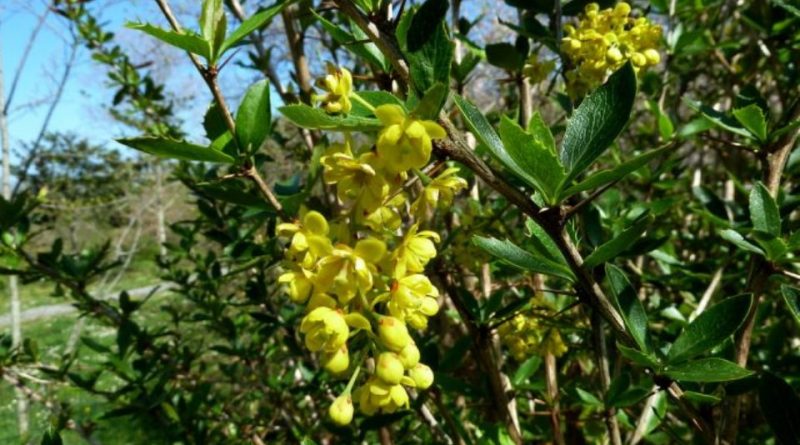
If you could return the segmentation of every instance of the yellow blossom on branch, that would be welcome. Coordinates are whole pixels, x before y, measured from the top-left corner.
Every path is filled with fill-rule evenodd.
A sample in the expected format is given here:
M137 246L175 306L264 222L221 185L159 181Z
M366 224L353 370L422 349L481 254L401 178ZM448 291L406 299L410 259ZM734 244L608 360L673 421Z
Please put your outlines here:
M338 68L329 62L326 67L328 73L322 78L317 80L317 86L325 91L327 94L314 95L313 99L321 104L322 108L328 113L333 114L343 113L345 114L349 113L352 107L350 99L350 95L352 91L352 74L346 69L342 68Z
M434 121L417 119L408 116L401 106L392 104L379 105L375 110L375 114L385 127L378 133L377 151L385 167L389 171L398 173L425 166L429 161L432 149L432 140L446 137L446 131Z

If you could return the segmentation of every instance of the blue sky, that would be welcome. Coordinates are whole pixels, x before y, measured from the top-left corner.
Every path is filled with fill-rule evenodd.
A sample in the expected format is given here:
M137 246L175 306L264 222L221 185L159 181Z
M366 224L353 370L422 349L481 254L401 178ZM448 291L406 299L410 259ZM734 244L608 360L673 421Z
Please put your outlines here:
M166 84L168 93L177 98L175 108L190 139L199 140L203 138L202 115L211 97L184 53L161 44L150 38L123 26L126 21L146 21L166 27L165 21L153 0L99 0L90 3L92 10L105 25L105 29L116 33L115 43L120 44L136 62L154 62L154 78ZM12 150L34 140L38 134L69 53L70 37L66 19L50 12L43 29L37 37L11 105L9 126ZM132 130L113 120L107 112L114 93L107 86L105 71L92 60L89 51L81 47L72 72L48 130L55 132L70 132L111 148L123 148L112 139L135 134ZM24 50L38 19L50 0L0 0L0 43L2 47L6 97ZM238 97L250 83L258 79L258 74L230 63L221 74L220 82L230 105L235 108ZM184 26L195 26L199 0L171 0L172 8ZM277 72L288 78L291 71L290 62L284 58L273 58ZM480 8L470 4L468 16L476 16L482 7L488 18L501 12L496 9L489 12L489 4L479 1ZM328 58L327 54L309 54L310 60L320 61ZM279 97L273 91L273 107L279 104ZM282 32L276 28L276 38L282 39ZM245 60L244 53L239 53L236 59Z
M183 53L163 46L123 26L126 21L150 21L162 25L163 19L151 0L104 0L101 17L106 29L115 32L118 42L138 61L167 61L156 70L156 78L166 82L169 91L181 99L196 97L189 102L175 108L185 112L179 115L191 137L202 138L200 123L202 112L198 117L195 107L208 103L210 96L195 76L193 69ZM69 55L70 36L66 20L50 12L43 28L36 38L10 107L9 129L12 149L35 139L39 132ZM81 47L61 99L55 110L48 131L73 132L96 143L115 147L114 138L133 134L132 130L114 121L106 111L115 92L108 88L104 70L93 61L89 52ZM7 97L25 47L45 6L45 0L3 0L0 4L0 41L2 45L5 80L5 93ZM221 81L229 83L238 79L242 74L230 70ZM173 1L179 15L182 10L180 1ZM194 19L190 17L183 17L184 22L191 25Z

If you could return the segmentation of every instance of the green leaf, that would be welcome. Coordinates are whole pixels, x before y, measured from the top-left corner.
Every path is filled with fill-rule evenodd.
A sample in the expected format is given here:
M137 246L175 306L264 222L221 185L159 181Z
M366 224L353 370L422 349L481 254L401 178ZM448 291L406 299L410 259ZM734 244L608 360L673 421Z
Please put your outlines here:
M487 60L489 63L493 65L509 71L518 71L522 69L525 63L526 55L519 52L515 46L506 42L492 44L486 45L485 51Z
M190 161L202 161L220 163L234 163L235 159L229 155L211 148L194 144L188 142L156 137L140 137L134 138L117 139L118 142L135 149L146 153L166 158Z
M468 127L478 140L482 144L487 147L497 160L505 167L522 179L528 184L535 187L536 181L512 159L504 147L503 142L481 112L473 104L457 95L453 95L454 101L459 109Z
M382 128L382 124L377 119L351 115L346 116L336 115L329 115L324 110L301 104L294 104L279 108L279 111L288 119L297 125L304 128L329 130L338 131L376 131Z
M721 400L721 398L716 396L693 391L685 391L684 396L690 401L701 404L711 404L711 405L719 403Z
M455 94L453 98L456 105L459 109L468 127L480 143L486 146L497 159L504 164L507 162L513 164L512 160L506 153L501 140L491 125L479 109L467 100Z
M264 79L252 85L246 92L237 111L236 118L236 131L240 147L247 152L251 153L257 151L270 133L271 129L271 119L270 90L268 80Z
M636 291L622 270L611 264L606 264L606 272L612 293L624 322L626 327L641 351L648 352L647 339L647 325L648 321L646 312L639 299Z
M254 31L263 27L288 4L293 2L280 0L273 5L253 15L247 19L224 40L219 50L220 56L224 53Z
M674 342L667 355L668 362L675 363L690 359L718 345L735 333L746 317L752 304L752 294L743 294L728 298L712 306L702 313L692 322L687 326Z
M732 243L738 247L746 251L760 255L765 256L766 254L762 249L747 241L744 238L741 234L736 231L732 229L724 229L719 232L720 236L724 239Z
M503 262L523 270L538 273L560 277L573 282L574 277L571 271L565 266L554 262L545 258L536 256L529 252L524 250L507 240L503 241L493 238L487 238L474 235L473 240L474 244L499 259Z
M758 392L758 400L760 409L780 445L795 445L800 443L800 404L800 398L791 385L781 378L765 371L760 378Z
M749 201L750 218L755 230L763 232L778 238L781 234L781 219L779 210L776 202L765 186L761 182L757 182L751 191Z
M564 185L568 183L587 168L610 146L626 125L630 116L636 93L636 76L630 63L626 64L611 76L607 82L584 99L567 123L566 129L562 144L561 160L568 172Z
M662 372L671 379L687 382L723 382L737 380L750 376L753 372L741 367L734 363L724 359L712 357L668 366L663 368Z
M603 170L596 173L590 176L584 180L562 192L559 200L563 200L571 196L581 192L599 188L608 184L622 179L629 174L645 166L648 162L665 153L669 147L664 147L659 149L653 150L640 155L611 169Z
M375 66L383 70L388 70L387 62L383 54L374 43L367 41L366 36L359 35L357 36L346 31L339 26L329 21L314 11L310 10L326 31L334 40L358 57L363 59ZM354 27L352 31L359 32L360 28Z
M684 100L688 106L696 111L700 112L708 121L725 130L746 137L752 137L751 133L743 127L733 118L726 114L692 100Z
M542 144L533 136L524 131L517 123L504 116L502 116L499 129L501 139L504 145L505 150L514 162L513 167L520 169L526 174L520 178L527 181L532 181L532 185L542 194L547 202L553 204L557 189L566 174L555 153Z
M800 324L800 290L796 288L785 285L781 286L781 292L787 307L798 324Z
M426 91L423 97L415 107L411 114L422 119L435 119L438 115L446 100L449 92L449 87L441 82L437 82L430 88Z
M800 8L797 7L790 4L785 0L770 0L770 2L782 8L796 16L796 17L800 18Z
M616 257L622 253L638 240L645 231L650 223L652 223L652 216L645 214L640 217L629 227L624 230L618 235L612 239L596 248L591 254L586 257L584 264L587 268L592 268L604 263Z
M414 14L410 24L411 33L407 35L406 43L408 51L412 52L419 51L431 40L438 29L440 24L444 22L449 5L449 0L426 0Z
M618 343L617 347L622 356L634 363L644 367L653 368L658 368L660 365L656 357L650 354L642 352L636 349L628 347Z
M536 356L532 356L525 361L520 366L514 374L511 380L514 387L518 386L523 383L532 375L537 371L540 366L542 361L540 357Z
M548 125L543 120L539 111L535 111L532 115L528 123L527 132L533 136L537 143L539 143L553 153L557 153L557 151L554 137Z
M129 23L125 25L131 29L141 31L154 37L170 45L184 50L191 53L199 55L207 59L211 59L211 48L210 43L197 35L185 34L167 30L147 24L141 23Z
M437 81L449 86L451 64L454 51L454 44L449 35L444 18L448 7L448 0L428 0L415 12L410 11L403 15L397 28L396 35L402 49L408 61L411 78L413 85L418 92L428 91Z
M765 117L762 109L756 104L751 104L743 108L735 109L732 113L738 122L745 128L758 140L762 142L767 141L767 126Z

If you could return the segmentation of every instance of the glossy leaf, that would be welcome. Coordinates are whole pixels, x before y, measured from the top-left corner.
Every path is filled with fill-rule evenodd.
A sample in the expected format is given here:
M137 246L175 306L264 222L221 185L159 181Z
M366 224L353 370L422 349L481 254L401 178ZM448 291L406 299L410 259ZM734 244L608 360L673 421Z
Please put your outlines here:
M753 186L750 194L749 205L750 216L754 229L768 234L777 237L781 235L781 219L779 210L777 204L765 186L760 181Z
M613 142L627 124L634 102L636 91L636 77L630 62L611 75L607 82L584 99L568 121L562 145L561 160L568 172L564 184L568 183L592 164Z
M635 289L630 282L622 270L611 264L606 264L606 272L612 293L615 299L626 327L641 351L648 352L647 339L647 315Z
M742 108L733 110L732 114L741 125L745 128L759 141L766 141L767 137L767 126L765 117L763 111L758 105L754 103Z
M280 0L275 4L253 15L247 19L225 39L220 48L219 54L223 53L240 42L243 39L253 32L263 27L288 4L293 2Z
M612 239L596 248L591 254L586 257L584 264L587 268L592 268L604 263L616 257L625 251L638 240L652 222L652 218L648 215L643 215L636 220L632 225L624 230L618 235Z
M652 160L666 153L667 147L650 151L640 155L611 169L603 170L593 174L584 180L575 185L568 188L561 193L560 200L563 200L571 196L584 191L593 190L606 185L615 181L619 181L631 173L643 167Z
M691 108L701 113L703 117L713 124L727 131L746 137L751 137L751 133L740 124L737 120L726 114L692 100L685 100L686 104Z
M170 45L194 54L199 55L207 59L211 58L211 44L199 36L191 34L179 33L162 29L149 24L139 23L128 23L126 27L136 30L141 31Z
M338 131L376 131L383 127L377 119L351 115L346 116L336 115L329 115L324 110L301 104L283 106L279 110L285 117L297 125L304 128Z
M236 131L240 147L248 152L253 152L258 150L264 142L271 130L271 117L270 94L269 83L266 78L252 85L246 92L237 111L236 118Z
M800 291L796 288L789 286L785 285L781 287L781 291L785 303L790 312L799 325L800 323Z
M118 142L135 149L143 152L165 158L192 161L203 161L219 163L234 163L235 159L227 154L208 147L198 145L183 141L179 141L165 138L151 137L140 137L136 138L117 139Z
M532 180L535 188L542 193L547 202L552 204L558 188L565 175L564 169L557 158L556 154L530 134L526 132L515 122L503 116L499 127L500 137L503 142L505 150L513 161L515 166L523 171L525 175L522 179Z
M707 383L732 381L741 379L750 376L753 372L741 367L734 363L724 359L711 357L682 363L665 367L662 371L667 376L677 381L690 382L703 382Z
M738 247L746 251L760 255L764 256L765 252L760 248L749 242L745 240L743 236L739 233L734 230L730 229L726 229L719 232L721 237L726 240L732 243Z
M749 293L728 298L712 306L702 313L684 329L673 344L668 353L667 358L670 363L677 363L689 359L713 348L735 333L746 317L752 304L752 297Z
M493 238L487 238L474 235L473 240L474 244L499 259L503 262L523 270L538 273L564 278L570 281L574 279L571 271L566 267L543 257L537 256L517 246L511 242L506 240L504 241Z
M374 43L366 41L367 40L364 36L352 34L346 31L339 26L329 21L311 9L312 13L330 36L338 43L358 57L362 58L375 66L385 70L388 68L386 59ZM359 28L354 28L354 32L358 32Z

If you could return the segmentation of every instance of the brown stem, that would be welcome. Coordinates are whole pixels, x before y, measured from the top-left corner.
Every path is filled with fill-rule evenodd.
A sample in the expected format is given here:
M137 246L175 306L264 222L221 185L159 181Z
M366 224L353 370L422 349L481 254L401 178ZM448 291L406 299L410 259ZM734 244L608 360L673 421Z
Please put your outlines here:
M603 320L597 311L592 311L591 318L592 336L594 343L595 358L597 362L604 399L610 387L611 382L611 378L609 370L609 362L604 329L603 328ZM609 436L611 445L622 445L622 441L618 423L616 417L616 410L612 407L606 407L604 411L604 419Z
M747 287L754 296L754 300L740 332L735 341L735 362L740 366L745 367L747 363L755 325L755 320L759 305L767 291L767 281L776 269L762 257L752 256L750 264L750 272ZM780 187L782 174L789 156L797 141L800 131L796 130L788 133L771 144L765 149L769 154L765 164L764 183L772 196L777 198ZM744 395L736 395L724 405L723 420L724 427L721 440L722 445L732 445L736 443L738 434L742 403ZM788 123L800 118L800 106L796 104L788 114Z
M301 93L302 101L308 104L311 102L311 95L313 91L310 72L304 50L304 36L295 28L294 17L295 8L290 5L283 8L282 13L284 28L286 34L290 52L295 70L296 79Z
M217 70L215 66L205 67L197 56L187 52L193 64L205 81L213 96L219 106L227 128L234 137L233 140L237 145L235 122L217 81ZM251 166L245 170L244 174L253 181L261 193L275 209L282 218L287 219L282 206L270 188L254 167ZM173 13L169 5L167 0L155 0L165 17L176 32L182 32L182 27Z
M544 356L545 362L545 372L548 400L550 407L550 419L555 445L565 445L566 443L561 426L560 415L559 393L557 375L557 358L552 354L549 353Z

